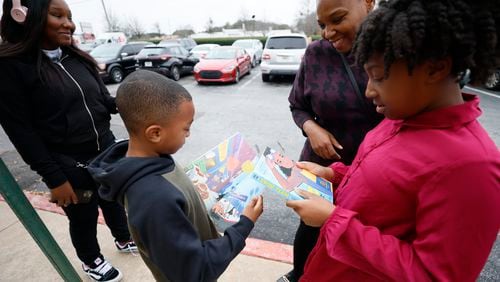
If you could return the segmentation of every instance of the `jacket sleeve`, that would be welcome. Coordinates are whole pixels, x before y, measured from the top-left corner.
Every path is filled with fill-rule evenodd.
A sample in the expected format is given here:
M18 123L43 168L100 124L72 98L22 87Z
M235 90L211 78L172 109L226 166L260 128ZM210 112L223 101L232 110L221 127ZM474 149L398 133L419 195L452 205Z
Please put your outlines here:
M329 166L333 171L334 173L334 177L332 181L333 186L335 187L339 186L346 174L349 169L350 166L348 166L344 164L341 162L335 162Z
M115 101L115 97L111 96L109 92L102 79L100 78L98 73L96 73L96 78L98 83L101 90L101 92L104 98L105 104L106 107L111 114L117 114L118 112L117 107Z
M328 256L353 267L369 273L383 280L402 281L475 281L486 261L500 226L500 189L498 185L500 178L500 165L496 161L496 167L483 163L473 163L449 168L437 173L433 180L418 192L415 229L416 237L410 240L401 240L393 236L384 234L374 227L364 225L355 212L337 207L323 228Z
M30 70L21 70L6 62L2 62L2 67L0 67L0 84L2 87L0 94L0 123L10 140L26 163L43 178L49 188L54 188L64 183L67 179L57 163L53 160L42 140L33 128L32 119L32 108L36 105L30 105L30 101L27 97L29 92L36 83L35 78L30 78L22 73L34 73ZM32 79L32 81L27 80Z
M288 98L293 119L297 126L302 130L303 124L308 120L314 120L314 114L311 107L311 103L309 99L305 93L305 84L307 73L307 69L308 65L306 60L308 51L307 49L306 54L303 58L301 63L292 88ZM304 131L302 131L303 134L306 138L307 136Z
M239 222L227 229L222 237L202 242L193 226L184 213L182 208L185 203L183 196L177 196L176 198L162 199L164 197L155 197L150 204L141 204L142 208L135 213L129 212L129 216L132 228L137 230L149 254L152 261L170 281L194 282L199 281L214 281L223 273L230 263L245 246L245 241L253 227L254 223L243 215ZM166 186L159 181L148 185ZM169 189L177 189L173 187L165 187ZM129 197L129 209L131 203Z

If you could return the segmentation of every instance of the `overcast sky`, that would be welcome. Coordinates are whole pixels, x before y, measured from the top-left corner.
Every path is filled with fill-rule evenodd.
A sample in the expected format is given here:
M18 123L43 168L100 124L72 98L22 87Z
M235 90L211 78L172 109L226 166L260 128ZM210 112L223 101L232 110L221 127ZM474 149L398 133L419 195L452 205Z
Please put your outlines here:
M190 0L103 0L107 9L125 21L131 17L136 17L142 25L146 31L153 31L153 23L158 22L163 33L170 33L182 27L190 26L197 32L205 31L210 16L213 20L215 26L223 26L226 22L233 23L244 16L250 17L254 14L256 20L272 21L277 23L292 24L298 15L309 1L311 8L310 12L314 10L315 0ZM79 29L79 22L91 22L95 33L103 32L105 18L102 6L101 0L66 0L72 10L74 20Z

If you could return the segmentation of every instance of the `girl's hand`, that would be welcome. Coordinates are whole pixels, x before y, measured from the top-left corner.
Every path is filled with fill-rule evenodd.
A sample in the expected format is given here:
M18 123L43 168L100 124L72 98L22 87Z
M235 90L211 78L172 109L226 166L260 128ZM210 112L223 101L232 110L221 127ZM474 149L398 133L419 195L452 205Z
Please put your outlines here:
M321 197L308 192L303 190L296 190L297 194L298 194L304 198L304 200L290 200L286 202L286 205L294 210L300 217L305 224L314 227L321 227L331 214L334 211L335 207L332 203Z
M260 195L258 196L253 198L245 208L242 214L247 217L255 223L262 213L263 211L263 197L264 196Z
M325 167L318 164L312 162L302 161L301 162L297 162L296 165L298 168L306 170L310 172L315 175L330 181L333 181L334 175L334 170L329 167Z
M337 153L336 149L343 149L343 148L332 134L320 126L316 122L309 120L304 123L303 128L304 131L307 135L312 148L315 153L319 156L324 159L341 159L341 156Z
M50 202L55 203L59 206L62 207L66 207L71 204L77 204L78 200L76 194L75 194L71 185L67 180L66 182L59 186L50 190L51 194L51 197Z

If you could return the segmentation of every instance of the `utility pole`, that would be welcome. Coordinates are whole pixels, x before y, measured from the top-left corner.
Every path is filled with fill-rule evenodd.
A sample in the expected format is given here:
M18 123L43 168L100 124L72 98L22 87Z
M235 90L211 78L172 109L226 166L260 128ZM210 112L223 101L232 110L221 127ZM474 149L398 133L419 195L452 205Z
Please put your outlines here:
M105 8L104 0L101 0L102 5L104 10L105 15L108 25L108 29L112 28L111 25L109 17L107 13L106 6Z

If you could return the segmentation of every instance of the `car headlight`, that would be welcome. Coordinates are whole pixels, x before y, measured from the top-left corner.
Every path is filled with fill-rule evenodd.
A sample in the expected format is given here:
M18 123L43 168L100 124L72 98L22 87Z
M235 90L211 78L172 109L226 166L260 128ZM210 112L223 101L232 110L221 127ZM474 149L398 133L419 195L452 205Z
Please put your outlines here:
M99 63L98 66L98 68L104 71L105 69L106 71L106 64L102 63Z
M237 66L233 65L230 65L225 67L224 66L223 71L228 72L232 72L235 68Z

